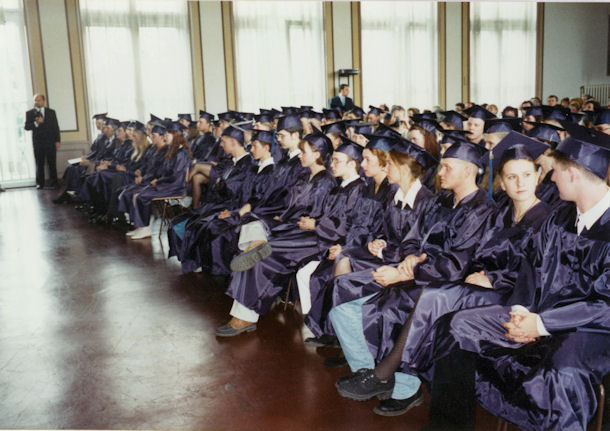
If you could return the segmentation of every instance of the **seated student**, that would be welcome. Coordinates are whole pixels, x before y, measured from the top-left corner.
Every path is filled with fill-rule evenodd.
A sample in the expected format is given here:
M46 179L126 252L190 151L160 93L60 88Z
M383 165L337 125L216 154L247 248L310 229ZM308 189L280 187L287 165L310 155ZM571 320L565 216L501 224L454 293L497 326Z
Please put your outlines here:
M380 136L368 135L369 141L363 152L361 167L366 177L367 186L364 191L356 216L346 237L344 244L336 244L331 247L327 255L324 253L300 268L296 275L297 286L303 314L307 314L310 309L312 297L323 298L323 292L328 281L333 278L335 261L344 250L364 248L369 241L370 232L375 232L381 230L382 216L386 206L396 192L389 182L385 170L388 158L388 152L396 140ZM344 136L343 136L343 141L358 145ZM315 308L321 308L323 301L319 301Z
M363 322L367 322L365 334L369 351L375 353L378 364L375 369L375 375L383 381L394 375L395 381L391 399L382 401L374 411L382 415L396 415L404 413L420 401L420 381L414 374L413 369L419 369L417 364L428 359L434 342L430 330L438 318L455 310L488 304L502 303L511 292L523 260L528 261L524 252L531 237L542 225L550 212L550 207L535 196L538 177L535 161L547 146L512 130L493 150L493 156L498 164L502 187L510 197L511 203L492 218L469 265L468 276L459 281L448 283L441 279L429 282L419 297L410 318L403 326L390 352L382 345L374 345L380 340L372 334L385 332L383 316L379 314L375 303L371 300L362 306ZM400 367L407 374L397 373Z
M468 119L465 125L465 128L469 133L467 137L473 143L485 146L485 141L483 137L485 121L495 118L497 117L482 106L474 105L473 106L463 111L464 114L468 115Z
M595 129L600 132L605 134L610 135L610 109L602 109L597 113L593 122Z
M271 218L267 215L260 217L256 214L252 214L251 221L243 225L239 234L238 247L243 253L235 257L231 263L231 270L238 272L252 268L258 261L268 256L271 252L271 248L268 244L268 236L281 232L285 233L290 230L300 231L298 224L304 215L314 218L318 218L322 212L328 194L336 185L336 181L326 168L327 160L333 152L332 145L329 139L320 132L315 132L304 137L299 146L301 151L299 158L303 167L311 173L307 177L302 178L289 189L286 199L286 208L278 215Z
M510 131L522 131L521 118L493 118L485 121L484 132L484 139L487 150L492 150Z
M271 132L254 129L250 151L254 159L258 161L257 165L252 167L249 175L243 185L245 203L240 207L227 207L222 211L208 216L208 224L200 229L198 241L201 259L201 269L215 275L228 275L232 271L228 268L231 260L238 251L237 240L242 224L247 221L252 212L262 217L275 211L279 214L283 208L283 201L283 195L276 175L273 157L271 156L273 137Z
M530 123L537 122L542 122L543 118L543 114L541 106L529 106L523 110L523 128L525 132L531 130L534 126Z
M420 216L421 217L429 210L435 199L434 194L422 185L420 180L425 170L436 164L436 160L427 152L409 141L400 138L392 145L386 165L388 182L398 186L398 191L388 196L382 216L378 217L379 221L369 235L365 244L347 247L337 256L332 275L335 277L353 272L365 273L368 278L370 270L385 264L399 263L401 241ZM327 294L332 293L334 282L330 279L323 284L321 280L316 280L315 289L311 288L311 308L307 312L304 303L304 295L300 295L302 311L306 314L305 323L315 336L304 341L307 345L318 346L332 344L334 340L328 336L327 322L328 308Z
M438 112L442 115L442 120L439 125L445 130L464 130L464 124L468 118L458 112L453 110L443 111Z
M570 129L570 136L559 144L556 150L553 179L557 184L563 199L569 202L554 212L534 238L536 252L531 265L523 265L513 292L506 305L494 305L463 310L439 320L436 326L433 377L431 388L432 401L430 429L474 429L474 414L476 397L485 409L525 430L585 430L596 409L595 387L610 370L610 291L608 282L610 263L610 188L603 182L610 163L609 140L586 130ZM477 381L475 393L475 370Z
M168 148L162 167L158 175L147 184L141 184L132 194L132 201L126 202L130 219L136 229L126 234L133 240L143 239L151 236L150 222L152 198L181 195L185 192L186 184L186 176L190 162L190 153L187 147L185 138L182 132L184 125L172 122L164 137Z
M91 161L95 159L98 153L102 148L107 137L104 133L104 124L107 113L92 115L95 120L95 126L100 132L96 137L91 145L90 152L86 155L81 157L81 162L69 165L64 172L62 181L63 185L62 189L53 201L55 204L71 202L72 195L80 189L84 177L89 167Z
M427 113L425 114L414 114L412 117L413 123L410 128L408 134L408 138L414 143L424 149L435 158L439 159L440 148L436 134L440 127L436 119L436 114ZM422 180L422 184L431 190L434 190L437 173L437 169L431 169L426 171Z
M173 218L168 229L169 257L176 256L182 264L182 269L184 273L195 271L201 264L201 259L198 242L201 228L203 230L209 221L209 217L227 208L239 207L245 204L244 183L249 176L253 161L251 156L244 147L244 130L233 125L229 125L222 133L221 144L224 152L231 157L232 163L223 167L220 165L216 167L219 171L217 179L209 186L205 196L205 203L197 208Z
M369 275L369 280L362 282L352 274L336 278L333 299L334 306L329 316L354 374L336 383L340 394L351 399L367 399L377 395L388 396L394 384L394 376L382 379L376 377L373 369L374 358L365 346L366 355L353 354L351 339L354 335L354 331L348 331L349 322L356 322L368 329L369 322L373 324L372 344L377 346L380 357L393 347L393 342L412 311L423 287L436 280L461 281L468 275L469 263L495 212L495 207L486 195L485 191L477 187L476 180L482 156L487 151L478 144L460 142L452 145L444 154L439 172L442 188L452 193L439 196L437 206L411 228L404 241L401 256L404 260L399 265L382 266ZM376 331L375 322L362 321L362 310L365 302L377 308L376 316L383 316L383 330ZM366 329L358 333L361 342ZM396 399L406 398L397 393ZM360 341L356 346L363 346Z
M277 294L284 288L292 274L310 259L318 255L320 251L328 250L333 244L342 244L355 216L365 185L364 181L358 175L359 164L362 159L362 148L355 143L343 143L333 153L331 165L334 176L342 179L341 184L335 187L326 200L322 213L316 218L304 215L298 223L298 229L293 228L285 231L275 231L269 242L272 252L266 259L258 261L252 268L244 272L235 272L226 294L235 299L230 313L232 318L227 324L217 328L216 335L225 337L255 330L259 316L269 310Z

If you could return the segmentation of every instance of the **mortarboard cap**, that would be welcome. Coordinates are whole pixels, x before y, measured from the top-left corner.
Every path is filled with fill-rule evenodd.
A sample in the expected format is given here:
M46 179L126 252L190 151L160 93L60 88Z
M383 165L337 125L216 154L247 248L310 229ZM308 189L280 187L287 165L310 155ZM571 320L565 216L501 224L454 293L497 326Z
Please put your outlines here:
M192 121L192 117L190 113L186 114L178 114L178 119L182 119L190 121L188 122Z
M372 106L374 105L369 105L369 114L378 115L380 115L386 111L378 107Z
M233 125L230 125L222 131L222 136L227 136L236 140L243 146L244 144L244 130L241 128L237 126Z
M356 106L347 112L349 112L353 113L356 117L360 118L364 117L365 113L363 109L360 107Z
M323 108L323 115L325 119L335 120L339 120L343 117L342 116L340 111L336 109L329 109Z
M482 158L487 152L484 146L470 142L458 141L452 144L445 152L442 158L454 158L473 163L480 168L486 167L483 163Z
M362 155L363 147L346 137L341 135L342 142L335 150L335 152L340 152L345 154L357 161L360 162L362 161Z
M131 122L130 123L128 127L134 128L132 129L137 130L138 130L144 133L146 133L146 128L144 124L139 121L135 120Z
M456 142L470 142L467 136L469 132L464 130L441 130L443 136L439 144L452 144Z
M554 106L542 105L543 120L546 121L552 120L557 121L562 121L567 119L568 117L569 110L559 105Z
M492 166L497 167L509 160L528 159L535 160L547 150L550 146L546 144L515 131L510 131L494 148L483 157L483 163L488 166L490 155L493 159Z
M593 121L594 125L610 124L610 109L604 109L597 112Z
M253 134L252 137L252 141L257 140L268 144L273 147L273 138L274 136L272 131L263 130L257 129L252 129Z
M301 130L302 128L302 124L300 118L298 114L289 114L291 115L286 115L279 118L277 127L277 131L294 128Z
M485 120L496 118L496 116L484 107L475 104L469 108L462 111L469 117Z
M370 150L375 149L381 150L386 152L390 150L396 141L396 139L392 137L388 137L376 135L365 135L368 140L368 142L365 148Z
M592 129L584 127L567 122L562 122L562 124L570 135L558 144L556 150L602 179L606 178L610 161L610 136Z
M442 122L454 125L457 129L462 130L463 128L463 123L468 118L454 110L450 110L448 111L441 111L440 113L443 117Z
M499 133L520 130L521 128L522 118L510 118L497 118L486 120L484 128L484 133L490 134L493 133Z
M151 131L151 133L156 133L160 135L164 135L166 131L166 128L160 124L155 122L153 127Z
M527 108L526 108L524 112L524 117L531 116L538 117L542 117L543 115L542 107L540 106L531 106Z
M395 137L399 137L400 133L382 123L378 124L374 134L380 136Z
M177 122L172 121L171 124L169 124L166 131L169 132L173 132L173 131L177 132L181 132L185 130L186 128L184 125L176 121Z
M338 121L333 123L322 126L322 129L323 133L335 133L344 134L346 130L346 122L342 121Z
M270 123L274 121L273 113L262 113L258 115L255 115L254 117L255 121L260 123L264 123L266 122Z
M313 132L305 136L304 140L308 142L317 149L320 153L323 159L333 152L333 148L332 143L328 137L324 134L318 130L314 130Z
M559 135L556 131L563 130L561 127L556 126L552 124L537 122L533 122L525 121L525 123L530 124L535 127L530 130L526 132L527 136L532 138L536 138L548 142L552 142L559 143L560 139Z
M119 127L120 123L119 120L113 118L107 117L106 117L104 121L104 125L108 126L112 126L115 130Z
M350 126L354 128L354 133L362 135L370 134L374 134L372 129L373 123L357 123Z
M432 156L429 152L422 148L418 146L409 140L404 138L399 138L401 139L396 140L394 144L390 150L413 157L417 162L419 164L426 170L435 165L438 164L438 160Z
M96 120L101 119L105 119L107 115L107 111L106 113L103 113L95 114L91 117Z
M199 118L203 118L210 122L210 123L214 121L214 115L207 112L203 110L199 110Z
M149 122L151 123L156 122L160 122L163 120L159 117L158 117L151 113Z

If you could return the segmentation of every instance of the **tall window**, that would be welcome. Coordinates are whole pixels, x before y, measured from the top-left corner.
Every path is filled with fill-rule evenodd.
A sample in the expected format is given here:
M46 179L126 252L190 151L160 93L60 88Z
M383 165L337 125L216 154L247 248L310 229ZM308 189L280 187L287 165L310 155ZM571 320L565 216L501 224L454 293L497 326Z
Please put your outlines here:
M324 39L322 2L300 1L296 2L260 1L235 1L233 5L236 52L236 71L238 103L239 110L254 111L261 107L275 107L293 105L310 105L319 108L325 105L325 86Z
M433 2L370 1L361 3L362 74L363 96L364 106L384 104L399 104L406 108L413 106L422 109L429 109L438 104L438 57L437 4Z
M518 2L470 2L470 99L478 103L494 103L501 111L506 105L516 106L535 95L536 59L536 32L537 6L535 2L522 3Z
M89 109L92 114L107 111L109 115L122 120L136 119L147 120L149 112L159 116L176 117L177 113L194 111L194 104L187 3L170 0L80 0L80 6L83 28Z
M23 5L21 0L3 0L0 5L0 63L0 185L5 186L31 185L35 176L35 165L30 134L24 131L25 111L32 106L32 86L25 27Z

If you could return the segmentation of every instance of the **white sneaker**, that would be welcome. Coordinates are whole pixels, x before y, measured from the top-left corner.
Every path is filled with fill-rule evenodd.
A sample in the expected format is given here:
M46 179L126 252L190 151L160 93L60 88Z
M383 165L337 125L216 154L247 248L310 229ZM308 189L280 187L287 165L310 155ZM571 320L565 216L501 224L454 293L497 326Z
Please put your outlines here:
M132 230L126 233L125 235L129 237L131 237L135 234L138 229L133 229L135 230Z
M138 228L131 237L132 241L133 240L143 239L151 237L151 230L150 226L146 226L144 227Z

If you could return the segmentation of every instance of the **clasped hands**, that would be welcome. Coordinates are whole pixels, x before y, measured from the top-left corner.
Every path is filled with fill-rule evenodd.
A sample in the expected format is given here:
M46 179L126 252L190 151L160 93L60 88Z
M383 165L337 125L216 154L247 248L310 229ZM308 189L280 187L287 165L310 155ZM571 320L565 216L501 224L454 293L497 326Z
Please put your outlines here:
M314 230L316 225L316 220L313 218L306 216L301 217L301 218L297 224L300 229L305 230Z
M399 282L413 280L414 276L413 273L415 265L416 265L426 260L428 254L424 253L420 256L410 255L406 258L396 267L389 266L385 265L378 268L372 273L374 281L385 287Z
M506 337L518 343L526 344L535 341L540 335L537 324L538 314L530 312L526 310L517 309L510 312L511 319L507 322L502 323L503 327L507 329Z

